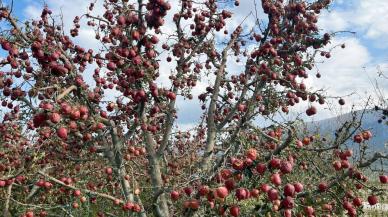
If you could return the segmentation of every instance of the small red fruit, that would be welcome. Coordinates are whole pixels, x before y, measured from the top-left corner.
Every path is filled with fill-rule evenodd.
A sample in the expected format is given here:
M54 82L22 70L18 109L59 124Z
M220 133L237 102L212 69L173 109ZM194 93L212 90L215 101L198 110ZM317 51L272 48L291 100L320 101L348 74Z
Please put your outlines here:
M333 164L334 169L337 171L341 170L341 166L342 168L341 163L340 161L334 161Z
M177 191L172 191L170 194L171 199L175 201L179 199L180 197L180 193Z
M245 104L239 104L237 108L239 112L242 112L246 111L247 107Z
M272 188L267 184L262 184L260 187L261 191L266 192L267 192Z
M64 140L66 140L68 136L68 133L66 128L62 127L58 129L57 132L58 137L59 137Z
M275 189L270 189L267 193L268 198L272 201L277 200L279 195L278 196L278 191Z
M250 193L252 197L257 198L259 196L260 192L258 189L254 188L255 189L252 189Z
M256 149L250 148L247 152L246 156L253 161L256 160L257 156L257 152Z
M287 174L285 173L290 173L292 171L293 167L293 166L290 162L286 161L282 161L281 166L280 164L280 169L282 173Z
M378 203L378 199L376 195L370 195L369 197L368 195L367 201L368 199L368 203L372 206Z
M50 119L51 122L54 123L59 123L61 119L61 115L57 113L52 113Z
M216 196L220 198L225 198L229 193L228 189L226 187L222 186L220 188L219 186L216 190Z
M382 184L387 184L388 182L388 176L386 175L381 175L380 174L379 179Z
M294 196L295 192L295 188L294 185L290 184L286 184L284 187L284 195L287 196L292 196L290 197Z
M279 173L275 173L271 175L271 182L275 185L277 186L281 184L281 178Z
M79 204L76 202L75 201L72 205L73 208L75 209L79 208Z
M76 198L77 197L81 195L81 191L78 189L74 191L73 194Z
M265 164L261 163L260 163L256 165L256 170L260 175L264 174L264 173L266 170L267 166Z
M363 136L359 134L356 134L353 138L354 142L359 143L361 143L363 140Z
M185 186L184 191L188 197L189 196L190 196L193 191L194 190L190 187L186 187Z
M132 31L132 35L131 33L132 39L137 40L141 39L140 38L140 34L137 30L133 30L135 31Z
M294 199L292 197L288 196L281 202L281 203L284 208L288 209L292 209L294 206Z
M317 112L317 111L316 107L312 106L310 107L306 110L306 114L309 116L312 116L316 114Z
M105 173L108 175L111 175L113 172L112 168L109 167L105 169Z
M176 98L176 94L172 92L168 92L166 96L168 97L166 98L169 98L171 100L175 100Z
M226 180L224 183L226 188L230 191L234 189L236 185L235 180L231 178L231 179Z
M231 216L236 217L238 217L240 214L240 210L239 206L235 205L234 205L230 207L230 212Z
M203 196L207 195L209 192L209 187L205 185L203 185L198 189L200 190L198 190L200 195Z
M243 161L239 159L235 159L232 163L232 165L233 169L237 170L241 170L244 169L244 165L245 166Z
M371 138L372 138L372 134L371 131L367 130L369 131L366 131L362 132L362 135L363 139L368 140Z
M320 184L319 182L318 188L320 192L322 192L326 191L328 187L326 183L325 182L321 182Z
M26 211L26 217L34 217L34 213L32 211L28 211L27 213Z
M307 206L307 208L306 206L304 210L305 212L308 216L312 216L314 213L314 208L310 206Z
M285 209L283 213L283 216L286 217L292 217L292 211L289 209Z
M281 163L281 160L276 158L272 158L274 159L271 159L270 164L271 167L275 169L279 168Z
M362 204L362 199L359 197L355 197L353 200L353 205L357 207L361 206Z
M294 184L295 190L295 192L299 193L303 191L303 185L300 183L298 182Z
M352 203L348 202L350 201L345 201L343 204L343 208L347 210L348 210L348 211L353 209L353 207Z
M195 210L199 208L200 204L198 200L194 199L192 200L190 200L189 205L190 208Z
M247 189L243 188L240 188L236 189L236 197L238 200L242 200L247 199L249 195L249 191Z

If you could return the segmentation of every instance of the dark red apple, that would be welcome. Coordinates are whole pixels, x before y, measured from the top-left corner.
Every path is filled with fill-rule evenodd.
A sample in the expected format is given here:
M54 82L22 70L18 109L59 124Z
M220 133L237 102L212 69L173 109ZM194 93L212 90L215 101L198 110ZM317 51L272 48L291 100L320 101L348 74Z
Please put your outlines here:
M381 175L380 174L379 179L382 184L387 184L388 182L388 176L386 175Z
M180 197L180 193L177 191L172 191L170 194L171 199L175 201L179 199Z
M234 205L230 207L230 215L234 217L238 217L240 214L240 210L239 206L235 205Z
M284 194L285 196L289 196L293 197L295 194L295 189L294 185L290 184L286 184L284 187Z
M368 203L372 206L378 203L378 197L375 195L370 195L369 197L368 195L367 201L368 199Z

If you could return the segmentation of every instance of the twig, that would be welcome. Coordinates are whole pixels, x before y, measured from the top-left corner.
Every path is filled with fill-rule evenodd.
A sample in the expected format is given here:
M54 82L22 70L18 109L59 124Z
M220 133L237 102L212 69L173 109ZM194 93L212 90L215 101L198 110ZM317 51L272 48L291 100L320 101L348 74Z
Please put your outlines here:
M60 95L59 94L56 100L57 102L59 101L68 94L72 91L77 89L78 88L74 85L71 86L63 91Z
M124 204L124 201L122 200L107 194L97 192L86 189L77 188L77 187L65 184L65 183L47 174L41 171L37 172L50 180L56 183L71 189L76 190L80 190L90 194L96 195L100 197L114 201L119 201L119 203Z

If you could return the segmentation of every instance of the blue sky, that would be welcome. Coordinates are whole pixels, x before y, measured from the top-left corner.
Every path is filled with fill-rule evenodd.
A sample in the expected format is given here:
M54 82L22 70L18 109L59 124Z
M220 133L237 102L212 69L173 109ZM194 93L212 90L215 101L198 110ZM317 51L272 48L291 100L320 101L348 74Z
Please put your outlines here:
M388 76L388 0L335 0L329 11L322 12L319 22L319 27L325 32L348 31L353 31L357 34L344 33L338 34L327 48L340 44L345 43L346 49L335 48L330 59L316 59L324 62L319 64L310 74L313 76L304 82L318 89L325 89L328 95L335 96L343 96L354 93L350 96L345 98L348 103L344 107L340 107L334 102L324 106L318 106L318 112L322 115L313 118L324 118L334 116L349 111L352 103L361 108L367 97L375 95L372 83L377 82L384 93L388 94L388 81L378 78L376 66L380 66ZM46 2L55 14L63 13L66 27L70 28L74 16L85 13L90 1L86 0L14 0L14 14L22 20L39 17L42 7ZM177 103L181 111L186 111L181 115L180 123L189 125L199 118L201 110L196 105L196 100L189 102L181 100ZM228 28L240 23L254 8L254 0L242 0L239 7L232 9L234 17ZM76 40L85 47L96 47L97 43L94 39L93 31L81 28L80 35ZM316 79L313 75L318 71L322 74L322 79ZM303 104L294 109L301 112L307 107ZM247 26L254 23L251 15L246 22ZM198 88L203 88L207 84L200 84ZM197 89L196 94L202 91ZM6 4L11 0L5 0ZM102 8L97 7L96 11Z

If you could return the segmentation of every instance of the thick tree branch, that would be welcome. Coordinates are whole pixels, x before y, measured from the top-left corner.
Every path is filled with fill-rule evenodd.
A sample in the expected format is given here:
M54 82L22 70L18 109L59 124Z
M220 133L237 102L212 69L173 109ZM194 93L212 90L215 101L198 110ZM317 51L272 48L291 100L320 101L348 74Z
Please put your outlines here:
M214 115L215 115L217 99L219 94L221 82L224 75L224 71L226 67L228 52L238 38L238 35L234 35L228 43L226 47L222 50L221 63L218 69L216 75L216 79L213 88L211 99L208 110L207 119L207 139L203 157L201 164L201 170L206 170L208 166L209 161L212 157L216 139L217 129L215 124Z

